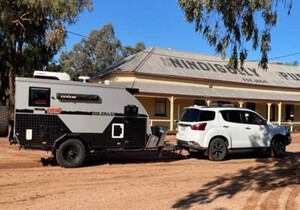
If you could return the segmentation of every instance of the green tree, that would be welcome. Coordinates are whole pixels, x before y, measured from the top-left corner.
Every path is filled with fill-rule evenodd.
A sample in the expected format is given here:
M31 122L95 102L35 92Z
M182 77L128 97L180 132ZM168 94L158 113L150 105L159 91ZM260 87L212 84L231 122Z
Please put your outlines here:
M60 63L62 71L66 72L71 75L72 79L77 79L81 75L88 75L92 74L109 66L119 61L125 57L145 49L145 45L143 43L139 43L133 48L129 46L123 48L120 41L116 37L112 24L105 24L102 28L98 30L94 30L90 32L89 37L81 39L81 41L73 46L71 51L62 53L60 57Z
M69 73L74 80L81 75L87 75L90 73L95 72L99 69L102 69L110 65L115 61L120 59L121 44L119 40L115 36L114 30L112 24L107 24L100 29L91 31L88 38L82 38L80 42L74 45L72 51L62 53L60 57L60 62L62 71Z
M122 53L124 58L137 53L138 52L145 50L145 44L141 42L138 42L135 46L134 48L130 46L126 46L122 49Z
M90 0L8 0L0 0L0 32L5 42L4 48L1 48L1 52L4 49L7 54L5 64L8 66L3 69L0 69L2 73L7 74L9 79L9 100L10 120L13 120L13 113L15 102L14 98L15 94L15 74L26 75L29 73L24 66L38 66L35 64L47 64L59 48L64 44L65 36L64 24L74 24L76 21L79 13L80 13L85 9L91 9L92 6Z
M267 69L268 58L268 54L271 49L271 31L272 27L276 26L277 20L277 10L278 2L282 3L287 9L288 13L290 13L292 6L292 0L255 0L251 1L247 0L183 0L177 0L184 13L187 21L195 24L195 31L201 33L207 40L210 45L215 47L216 52L221 54L224 57L226 57L226 51L229 46L232 48L229 64L232 67L236 68L238 65L238 61L240 61L242 66L247 56L247 50L243 43L250 41L254 50L260 49L261 55L261 59L259 64L263 69ZM261 27L259 24L260 20L264 23Z

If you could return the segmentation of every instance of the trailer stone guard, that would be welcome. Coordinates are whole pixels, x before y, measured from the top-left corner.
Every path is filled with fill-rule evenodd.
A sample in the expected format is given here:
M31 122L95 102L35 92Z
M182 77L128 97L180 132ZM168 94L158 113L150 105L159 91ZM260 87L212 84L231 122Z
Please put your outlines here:
M25 148L40 149L51 151L59 164L63 167L79 167L85 159L86 155L97 150L105 151L114 150L132 150L155 149L162 150L167 129L159 126L150 128L148 113L138 100L128 91L124 88L107 85L81 83L72 81L67 81L27 78L16 78L16 97L14 131L14 138L10 143L16 143Z

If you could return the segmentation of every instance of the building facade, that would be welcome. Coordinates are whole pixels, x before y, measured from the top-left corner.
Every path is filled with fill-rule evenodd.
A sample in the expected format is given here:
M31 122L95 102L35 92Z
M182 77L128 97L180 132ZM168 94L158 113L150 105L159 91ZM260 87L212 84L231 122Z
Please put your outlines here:
M268 70L259 69L257 62L246 62L242 68L232 69L227 67L227 62L218 57L186 52L157 48L150 48L129 57L119 63L101 71L92 79L95 82L106 83L108 80L111 85L120 85L129 88L136 88L140 90L136 96L144 106L148 112L152 125L163 125L168 127L170 131L176 130L176 124L184 110L185 107L196 104L209 106L215 104L232 104L238 107L246 107L256 111L264 117L270 122L289 126L293 130L300 128L300 68L293 66L289 66L277 64L268 64Z

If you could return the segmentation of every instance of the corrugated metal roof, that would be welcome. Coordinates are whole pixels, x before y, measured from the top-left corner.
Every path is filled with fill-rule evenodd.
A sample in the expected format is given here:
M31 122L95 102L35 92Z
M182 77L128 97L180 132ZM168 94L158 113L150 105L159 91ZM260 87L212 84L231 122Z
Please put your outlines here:
M227 61L223 61L221 57L211 56L187 52L157 48L149 48L135 55L113 67L113 66L98 73L96 77L98 77L114 71L127 72L137 72L147 74L153 74L159 76L170 76L183 78L192 78L202 80L212 80L240 83L261 85L268 86L281 87L300 88L300 68L298 67L274 64L268 64L269 69L266 71L258 67L258 62L245 62L244 67L239 69L231 69L227 68Z

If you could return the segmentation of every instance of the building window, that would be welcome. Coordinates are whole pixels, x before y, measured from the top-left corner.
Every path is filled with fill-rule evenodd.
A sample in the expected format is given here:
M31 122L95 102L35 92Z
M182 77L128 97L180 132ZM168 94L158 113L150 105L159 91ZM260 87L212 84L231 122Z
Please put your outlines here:
M164 98L155 98L155 116L166 116L166 99Z
M30 87L29 90L29 106L44 107L50 107L50 89L48 88Z
M285 116L286 120L294 120L294 105L288 104L286 104L286 110L285 108L286 112L286 118Z
M256 106L255 103L246 103L246 108L247 108L254 111L256 110Z

